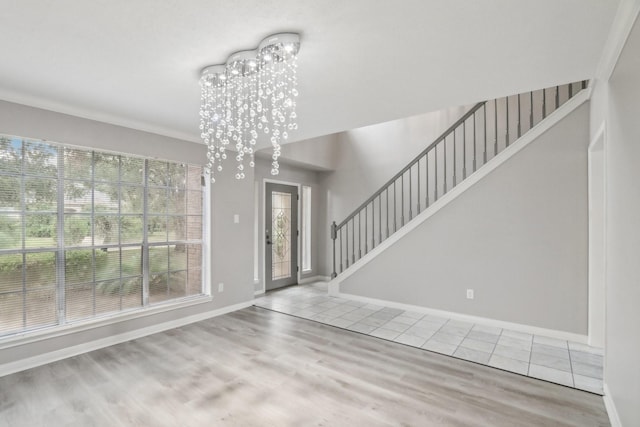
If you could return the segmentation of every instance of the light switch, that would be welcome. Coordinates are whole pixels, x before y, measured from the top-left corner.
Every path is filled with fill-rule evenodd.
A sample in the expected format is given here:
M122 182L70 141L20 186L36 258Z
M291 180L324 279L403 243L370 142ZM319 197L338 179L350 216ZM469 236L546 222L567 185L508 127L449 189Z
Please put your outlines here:
M238 224L239 222L239 214L234 214L233 221L234 219L234 223Z

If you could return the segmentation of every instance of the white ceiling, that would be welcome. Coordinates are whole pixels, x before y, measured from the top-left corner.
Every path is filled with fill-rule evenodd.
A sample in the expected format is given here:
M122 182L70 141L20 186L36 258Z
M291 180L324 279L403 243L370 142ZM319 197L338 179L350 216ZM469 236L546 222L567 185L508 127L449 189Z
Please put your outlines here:
M206 65L224 62L233 51L254 48L264 36L290 30L302 34L299 61L300 96L298 106L299 130L291 140L304 139L453 106L587 78L593 76L619 0L214 0L0 0L0 99L26 104L198 142L199 72Z

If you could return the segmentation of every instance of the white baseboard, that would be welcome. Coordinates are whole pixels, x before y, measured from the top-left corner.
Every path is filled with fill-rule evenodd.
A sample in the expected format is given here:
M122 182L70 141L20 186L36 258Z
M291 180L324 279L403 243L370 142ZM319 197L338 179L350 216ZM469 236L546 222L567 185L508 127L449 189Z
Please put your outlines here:
M332 292L329 288L329 294L333 296L365 303L415 312L472 323L538 335L565 340L571 341L583 344L587 344L588 339L587 335L585 335L527 325L459 313L435 309L402 303L337 292Z
M254 301L248 301L215 310L193 315L151 326L119 334L77 345L46 353L13 362L6 363L0 366L0 377L36 367L95 350L161 332L218 316L242 309L252 305Z
M209 295L199 295L201 296L190 297L177 301L172 301L155 305L108 314L84 321L80 321L63 325L58 325L42 329L17 333L11 336L0 339L0 351L13 347L21 346L32 343L51 339L81 332L127 321L141 318L188 307L204 304L213 301L213 296Z
M303 278L299 279L297 284L300 285L319 282L330 282L330 278L331 277L327 276L315 275L317 276L312 276L305 278ZM266 291L263 287L263 289L256 291L254 291L254 297L258 297L262 296L266 294Z
M301 279L297 283L301 285L315 282L328 282L330 281L330 277L326 276L316 275L317 276L313 276Z
M623 427L621 422L614 402L611 396L610 391L606 382L603 385L603 389L604 393L603 398L606 410L612 427Z

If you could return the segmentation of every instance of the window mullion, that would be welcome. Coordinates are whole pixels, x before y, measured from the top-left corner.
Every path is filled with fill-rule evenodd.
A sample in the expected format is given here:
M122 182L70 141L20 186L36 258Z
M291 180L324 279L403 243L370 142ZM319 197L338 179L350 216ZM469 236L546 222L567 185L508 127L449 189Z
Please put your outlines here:
M170 294L171 262L171 250L169 234L170 230L170 223L169 207L172 194L171 187L171 180L172 178L169 174L169 166L167 163L165 170L167 178L165 182L165 189L164 187L165 196L164 215L166 227L166 253L167 257L166 274L166 295L168 299Z
M118 156L118 171L117 194L117 201L118 205L117 212L118 212L117 219L118 238L119 270L119 309L121 312L123 305L123 285L122 262L122 231L121 227L122 223L122 214L121 210L122 200L122 156Z
M143 297L142 305L147 306L149 302L149 253L148 230L148 176L149 166L148 161L146 158L143 162L143 219L143 232L142 255L143 294L142 299Z
M97 156L95 151L91 151L91 177L90 188L91 200L90 204L91 208L90 214L91 238L91 246L92 250L91 254L92 262L92 281L91 292L92 316L96 316L97 305L96 301L97 297L96 292L96 282L97 278L96 269L97 267L95 246L96 248L95 235L95 193L96 181L95 177L96 171L96 160Z
M27 296L26 281L26 253L24 252L26 248L26 223L27 219L26 214L26 152L24 140L21 143L21 161L20 186L20 207L22 220L21 225L21 232L22 264L23 265L22 272L22 328L26 330L27 324L27 313L26 300Z
M57 308L58 316L58 324L66 324L65 283L65 262L64 239L64 149L61 147L57 147L57 202L57 240L56 263L57 282L58 294Z

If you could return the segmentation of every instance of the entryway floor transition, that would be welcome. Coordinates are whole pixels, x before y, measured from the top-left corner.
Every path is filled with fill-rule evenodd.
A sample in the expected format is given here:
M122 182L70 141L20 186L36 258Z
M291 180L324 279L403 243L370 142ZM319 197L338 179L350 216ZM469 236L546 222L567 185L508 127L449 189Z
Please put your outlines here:
M462 321L361 302L327 295L327 283L318 283L293 286L269 292L255 300L254 305L263 308L402 344L442 354L538 379L597 394L603 395L603 350L580 343Z

